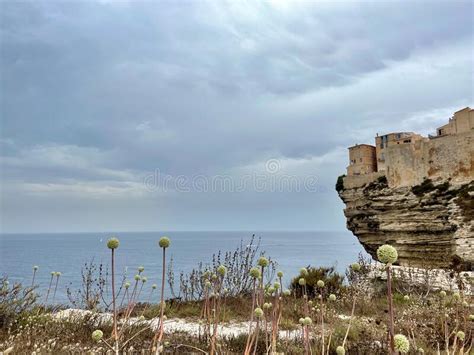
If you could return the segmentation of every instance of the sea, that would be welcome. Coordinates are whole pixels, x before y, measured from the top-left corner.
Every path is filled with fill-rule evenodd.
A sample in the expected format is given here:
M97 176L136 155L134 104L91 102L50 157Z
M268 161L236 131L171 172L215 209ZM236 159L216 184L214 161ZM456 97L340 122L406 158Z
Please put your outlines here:
M334 266L338 272L343 274L348 265L356 261L360 253L366 255L355 237L348 231L267 231L256 232L250 231L165 231L159 232L73 233L11 234L0 234L0 276L8 278L10 284L21 283L26 286L31 286L34 265L38 266L34 282L38 287L37 291L44 300L50 282L52 270L61 272L54 302L66 306L71 305L66 290L74 291L81 288L83 265L91 261L110 267L110 251L106 246L107 239L114 234L120 241L120 245L116 252L116 268L118 283L124 273L128 280L132 280L140 265L146 269L141 273L147 277L147 286L161 283L162 254L158 242L161 236L168 236L172 242L167 252L167 260L173 259L173 270L178 281L181 272L188 273L200 263L211 263L213 253L232 251L241 246L249 244L254 234L255 244L259 243L259 250L278 263L278 269L284 272L287 287L291 278L298 274L300 268L308 266ZM166 296L170 297L171 293L166 283Z

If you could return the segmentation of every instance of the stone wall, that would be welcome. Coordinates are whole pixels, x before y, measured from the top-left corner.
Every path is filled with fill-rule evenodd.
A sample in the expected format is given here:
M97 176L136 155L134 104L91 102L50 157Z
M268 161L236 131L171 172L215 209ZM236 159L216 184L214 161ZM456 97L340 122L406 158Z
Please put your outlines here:
M344 179L344 188L346 189L350 189L362 187L372 182L378 180L376 179L386 174L383 172L372 172L374 173L370 173L362 175L358 175L346 176Z
M398 145L387 148L385 157L386 163L386 176L390 187L414 186L419 184L425 179L439 180L451 178L453 182L463 183L472 181L474 174L474 131L428 139L418 140L414 144Z

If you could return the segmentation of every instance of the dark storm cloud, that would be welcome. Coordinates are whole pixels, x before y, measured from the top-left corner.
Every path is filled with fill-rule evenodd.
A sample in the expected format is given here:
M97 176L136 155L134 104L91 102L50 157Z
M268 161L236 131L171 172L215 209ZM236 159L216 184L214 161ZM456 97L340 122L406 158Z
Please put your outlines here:
M12 221L19 221L18 213L34 214L41 205L64 203L61 216L81 214L71 205L100 210L102 218L114 223L113 214L104 211L122 206L122 220L141 224L143 229L158 227L149 214L149 208L167 217L163 224L174 228L212 226L213 220L221 218L220 228L245 228L251 224L233 222L254 211L252 207L263 196L256 194L240 197L246 202L242 208L228 206L230 197L225 194L204 196L200 194L155 196L142 189L143 178L157 169L172 176L202 174L237 174L263 165L268 158L276 158L286 162L287 173L316 174L323 185L331 188L336 176L345 170L345 147L356 142L370 142L375 132L401 129L426 131L444 121L454 110L472 102L472 4L468 2L291 2L149 2L35 1L31 2L1 2L1 28L2 154L3 214ZM307 206L306 199L312 199L313 218L327 221L325 229L341 223L340 206L334 195L318 195L335 211L332 217L325 216L317 198L294 194L283 197L279 195L264 197L270 207L278 201L295 206L294 215L306 216L296 205ZM316 229L314 222L296 217L293 225ZM188 222L177 223L175 213L186 215ZM206 217L197 219L196 205L201 206ZM255 225L271 229L271 219ZM22 227L19 222L7 224L12 230ZM87 227L101 226L98 220ZM34 202L25 210L26 201ZM101 204L93 197L101 195ZM287 213L283 208L275 216Z

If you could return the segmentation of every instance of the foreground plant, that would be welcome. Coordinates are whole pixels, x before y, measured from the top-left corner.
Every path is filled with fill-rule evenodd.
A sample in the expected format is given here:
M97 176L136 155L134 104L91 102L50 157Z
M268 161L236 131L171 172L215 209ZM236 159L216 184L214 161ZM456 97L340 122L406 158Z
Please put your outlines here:
M116 237L111 237L107 242L107 246L111 251L111 267L112 281L111 279L112 285L112 295L113 317L113 328L114 350L117 355L119 352L119 338L117 328L117 313L116 304L115 281L115 251L119 246L119 241Z
M389 308L388 313L389 319L388 326L390 345L390 350L393 354L395 350L394 329L394 319L393 302L392 291L391 268L392 264L396 262L398 258L398 254L396 249L392 246L386 244L381 246L377 250L377 257L381 263L385 264L385 267L387 275L387 299Z
M165 271L166 273L166 250L170 245L170 239L167 237L162 237L159 241L159 247L162 248L162 273L161 288L160 311L160 318L158 331L156 333L154 341L154 346L157 341L158 345L156 347L156 354L158 354L163 350L162 343L164 331L164 310L165 306L164 297Z

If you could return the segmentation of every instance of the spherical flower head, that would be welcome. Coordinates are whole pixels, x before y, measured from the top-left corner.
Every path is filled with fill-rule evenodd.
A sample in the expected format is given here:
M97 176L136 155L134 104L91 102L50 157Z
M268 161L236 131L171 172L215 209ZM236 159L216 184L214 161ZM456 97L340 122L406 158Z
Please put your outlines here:
M441 298L445 298L447 294L446 293L443 289L442 291L440 291L439 295Z
M305 317L304 319L304 323L302 323L306 326L308 326L312 324L312 319L309 317Z
M152 284L152 288L154 291L157 287L157 284Z
M257 318L261 318L263 315L264 314L263 310L259 307L258 307L254 310L254 314Z
M107 243L107 247L112 250L118 248L120 243L118 239L114 237L113 237L109 239L108 239Z
M305 319L304 318L300 318L299 321L300 324L303 325L304 325L304 321Z
M54 272L53 270L51 273L51 276L55 276L56 274L55 270Z
M351 269L355 272L359 272L361 269L361 265L358 263L355 263L351 264Z
M261 273L259 269L255 267L254 267L250 269L250 276L255 279L259 279L261 275Z
M462 341L464 341L465 337L465 333L463 331L459 331L456 333L456 337Z
M264 303L263 306L264 309L270 309L272 306L272 304L270 303Z
M474 314L470 314L468 317L468 318L470 321L474 321Z
M463 307L467 307L465 308L469 307L469 305L467 301L464 301L463 303Z
M278 271L277 273L277 277L280 278L284 277L283 276L283 272L282 271Z
M220 265L217 269L217 273L222 276L226 276L225 275L227 271L227 268L223 265Z
M345 348L342 346L338 346L336 349L336 354L339 355L345 355Z
M267 258L262 256L258 260L258 265L262 267L267 267L269 264L269 262Z
M304 268L304 267L300 269L300 275L303 276L308 276L309 273L308 272L307 268Z
M396 350L403 354L404 353L408 353L410 348L410 345L408 340L404 335L400 334L396 334L394 337L395 350Z
M396 262L398 258L398 254L396 249L393 246L386 244L381 246L377 249L377 256L380 262L386 264L392 264Z
M124 285L124 286L127 290L130 286L130 282L126 282Z
M218 278L216 274L212 274L211 276L211 280L215 280L214 281L218 279L216 278Z
M298 282L300 286L304 286L306 284L306 280L304 278L300 278L298 281Z
M159 241L159 246L164 249L169 247L170 245L170 239L168 237L164 236L165 237L161 237Z
M271 286L270 286L267 291L269 295L271 295L275 292L275 288Z
M420 354L424 354L425 353L423 347L422 349L421 347L417 349L417 352Z
M291 291L288 289L287 289L283 291L283 295L286 296L290 296L291 295Z
M403 300L406 302L408 302L410 299L409 295L404 295Z
M97 342L99 342L103 337L103 333L102 331L97 329L98 330L93 331L92 334L92 339Z
M145 270L144 266L139 266L138 269L139 274L140 273L144 271Z
M139 281L141 278L141 276L137 274L134 276L134 280L137 281Z
M209 276L212 274L208 271L205 271L202 276L204 279L209 278Z
M455 301L459 301L461 297L459 293L458 292L454 292L456 293L453 293L453 298Z
M33 265L33 270L36 271L39 269L39 266L35 265L34 267Z
M320 288L322 288L326 285L325 284L323 280L319 280L317 282L317 286Z
M210 288L211 286L211 282L208 280L205 281L205 286L206 288Z
M273 286L275 290L281 289L280 288L280 283L278 282L274 282Z
M61 272L56 272L55 275L56 277L60 277L61 276Z
M146 278L145 276L141 278L142 283L148 282L147 281L147 276Z
M309 306L312 306L313 305L313 301L311 300L309 300L308 303Z
M336 301L336 295L334 294L330 294L329 296L329 300L333 302Z

